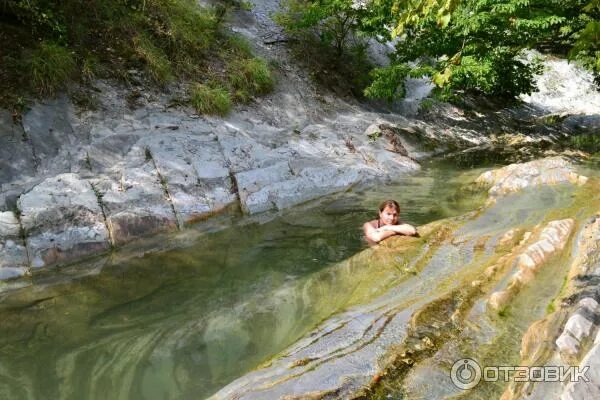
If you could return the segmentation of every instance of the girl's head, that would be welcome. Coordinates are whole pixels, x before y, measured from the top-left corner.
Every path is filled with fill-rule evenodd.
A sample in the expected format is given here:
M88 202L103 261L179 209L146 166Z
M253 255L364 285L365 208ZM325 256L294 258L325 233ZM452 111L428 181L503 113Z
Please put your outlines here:
M398 203L394 200L386 200L380 204L379 209L379 220L385 225L395 225L398 223L400 212L400 207Z

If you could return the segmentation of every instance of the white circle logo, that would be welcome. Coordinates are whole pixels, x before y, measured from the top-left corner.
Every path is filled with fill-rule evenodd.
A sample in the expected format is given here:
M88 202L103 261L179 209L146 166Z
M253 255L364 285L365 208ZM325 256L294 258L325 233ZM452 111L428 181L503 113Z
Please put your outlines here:
M467 359L460 359L453 364L451 371L451 379L454 385L460 389L467 390L473 388L480 382L482 375L481 367L475 360L466 358Z

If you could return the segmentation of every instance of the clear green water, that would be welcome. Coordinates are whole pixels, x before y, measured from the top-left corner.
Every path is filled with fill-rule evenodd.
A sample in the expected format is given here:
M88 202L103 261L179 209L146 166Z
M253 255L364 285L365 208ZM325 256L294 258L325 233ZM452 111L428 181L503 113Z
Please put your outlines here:
M0 305L0 399L204 399L245 372L270 359L333 313L344 309L352 298L352 281L356 272L348 265L340 267L339 263L365 248L360 228L363 222L374 217L377 204L388 197L401 201L403 220L419 225L447 216L458 215L479 205L483 197L461 194L462 185L479 174L479 170L459 171L447 165L434 165L393 185L382 185L367 191L354 191L283 213L267 222L232 215L233 226L211 232L200 232L200 225L183 239L164 237L162 245L177 249L137 255L130 250L69 268L86 274L70 278L62 271L51 271L33 279L30 285L17 290L3 291Z

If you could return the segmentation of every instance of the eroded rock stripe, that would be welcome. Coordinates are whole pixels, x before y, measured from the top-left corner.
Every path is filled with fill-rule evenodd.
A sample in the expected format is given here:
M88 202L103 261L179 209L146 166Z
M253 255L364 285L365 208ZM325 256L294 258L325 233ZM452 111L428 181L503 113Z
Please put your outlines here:
M502 396L502 400L559 398L563 400L593 399L600 398L600 304L600 291L597 286L600 281L600 213L585 224L578 234L577 241L576 257L571 264L564 295L558 302L558 309L547 317L532 324L523 337L521 351L521 365L544 365L565 368L571 366L578 366L582 372L587 366L586 378L573 382L542 382L510 383Z
M524 252L517 257L515 261L517 271L511 277L506 288L492 293L488 301L488 306L493 309L498 310L505 306L521 289L534 279L535 275L551 256L561 251L564 247L574 226L574 219L565 219L563 220L549 222L546 227L542 230L537 241L527 247Z

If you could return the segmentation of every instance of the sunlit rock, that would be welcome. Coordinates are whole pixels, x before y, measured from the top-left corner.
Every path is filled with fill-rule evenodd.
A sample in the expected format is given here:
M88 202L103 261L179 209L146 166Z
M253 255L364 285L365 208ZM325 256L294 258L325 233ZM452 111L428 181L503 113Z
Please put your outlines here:
M476 179L476 183L485 186L490 186L489 193L490 198L488 202L494 202L496 198L500 197L512 192L516 192L528 187L533 187L541 185L551 185L563 183L568 183L582 185L587 182L587 178L576 173L573 165L567 159L560 157L552 157L524 163L518 164L512 164L502 168L485 172Z
M569 333L580 342L584 339L588 337L591 331L593 323L581 315L575 314L569 318L565 325L565 332Z
M89 182L81 179L75 174L69 173L47 179L19 198L18 205L21 215L22 224L27 233L26 241L33 268L52 264L67 262L81 257L108 249L110 245L108 233L98 199Z
M588 311L588 312L595 313L597 312L599 307L599 303L595 300L593 298L588 297L581 299L578 304L578 306L579 306Z
M490 295L488 302L488 306L493 309L498 310L504 306L520 291L523 286L527 285L534 279L537 272L545 263L550 256L563 249L569 237L574 225L574 219L566 219L558 221L552 221L548 223L540 233L537 241L527 247L524 252L516 257L515 262L517 270L510 278L506 288L495 292Z
M161 184L168 195L181 225L206 216L219 211L236 201L236 196L226 159L222 154L219 143L216 138L208 135L195 135L191 133L181 133L177 132L166 136L153 136L142 139L136 146L149 150L148 158L151 158L156 168Z
M569 334L564 331L556 340L556 345L560 353L569 357L576 356L580 349L580 345L579 341Z
M582 377L575 382L568 382L560 397L561 400L571 400L594 399L600 398L600 345L594 345L582 360L580 364L581 368L588 367L588 368L585 374L585 379Z

